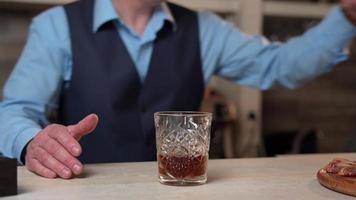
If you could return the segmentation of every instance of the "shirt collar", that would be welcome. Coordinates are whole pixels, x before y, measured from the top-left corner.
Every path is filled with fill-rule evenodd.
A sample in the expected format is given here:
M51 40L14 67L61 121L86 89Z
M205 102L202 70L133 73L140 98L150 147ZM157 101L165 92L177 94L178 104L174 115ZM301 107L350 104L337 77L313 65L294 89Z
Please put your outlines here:
M119 17L113 5L112 0L96 0L95 2L94 9L93 30L93 32L95 32L104 24L110 21L115 20L119 20ZM172 23L173 25L173 29L176 30L176 22L172 13L167 4L167 3L163 2L160 6L158 10L164 13L164 19Z

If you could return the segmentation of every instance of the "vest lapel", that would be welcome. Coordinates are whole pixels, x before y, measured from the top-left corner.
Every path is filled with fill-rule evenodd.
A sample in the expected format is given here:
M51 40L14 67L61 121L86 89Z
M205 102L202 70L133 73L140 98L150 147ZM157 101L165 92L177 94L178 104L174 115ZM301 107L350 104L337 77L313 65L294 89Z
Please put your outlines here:
M138 73L134 64L121 38L118 33L116 28L113 22L109 22L102 26L100 30L96 33L95 38L96 47L98 48L98 53L103 59L104 66L97 66L101 68L106 68L107 76L110 83L110 95L113 107L115 109L126 107L132 104L132 101L135 101L141 90L141 84ZM117 89L120 88L120 91Z

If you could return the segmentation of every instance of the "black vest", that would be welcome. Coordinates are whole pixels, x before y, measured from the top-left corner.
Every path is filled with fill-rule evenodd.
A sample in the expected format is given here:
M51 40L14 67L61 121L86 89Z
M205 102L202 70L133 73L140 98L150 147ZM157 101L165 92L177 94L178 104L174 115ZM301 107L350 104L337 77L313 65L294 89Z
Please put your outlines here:
M204 82L202 71L199 37L198 18L196 13L173 4L168 4L178 25L175 31L171 23L166 21L155 42L148 73L142 85L138 73L132 60L112 21L103 25L97 32L93 32L93 26L94 0L82 0L64 6L68 19L70 30L73 60L72 76L68 88L63 89L59 114L59 121L65 125L74 124L90 113L97 113L100 120L98 126L94 132L83 138L80 142L83 148L83 153L79 160L85 163L149 161L156 159L155 135L153 113L159 111L179 110L183 111L187 110L191 111L198 110L204 91Z

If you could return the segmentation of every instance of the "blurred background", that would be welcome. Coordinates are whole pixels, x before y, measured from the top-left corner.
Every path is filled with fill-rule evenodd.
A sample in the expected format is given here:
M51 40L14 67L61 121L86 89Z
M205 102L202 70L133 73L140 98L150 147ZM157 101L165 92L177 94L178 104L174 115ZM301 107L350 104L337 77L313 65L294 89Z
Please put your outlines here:
M348 51L350 55L350 59L336 67L334 71L296 90L276 89L264 92L252 88L235 86L220 78L214 78L207 90L201 110L214 112L214 119L211 149L211 157L219 158L269 156L284 154L313 153L343 152L356 151L356 67L354 45L350 44ZM294 36L300 35L306 30L319 22L338 0L275 0L271 1L257 0L175 0L174 2L199 10L210 10L233 22L245 32L252 34L263 34L272 41L285 41ZM32 17L52 6L70 2L70 0L0 0L0 101L2 97L2 91L3 85L14 66L26 41L28 31Z

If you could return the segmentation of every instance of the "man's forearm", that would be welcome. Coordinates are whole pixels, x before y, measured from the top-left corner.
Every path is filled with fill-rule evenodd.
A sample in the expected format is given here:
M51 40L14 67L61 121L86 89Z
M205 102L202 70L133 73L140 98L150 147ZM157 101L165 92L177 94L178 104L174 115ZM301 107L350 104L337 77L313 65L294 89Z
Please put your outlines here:
M42 128L36 121L40 117L31 116L27 113L25 108L20 109L19 106L21 105L13 105L9 103L4 102L0 104L0 151L4 156L13 158L17 158L18 162L22 164L21 155L26 145Z

